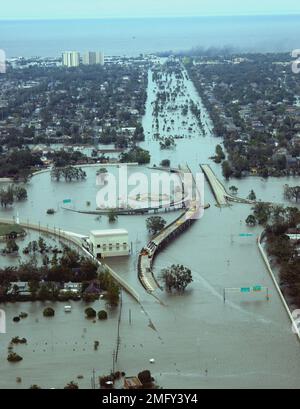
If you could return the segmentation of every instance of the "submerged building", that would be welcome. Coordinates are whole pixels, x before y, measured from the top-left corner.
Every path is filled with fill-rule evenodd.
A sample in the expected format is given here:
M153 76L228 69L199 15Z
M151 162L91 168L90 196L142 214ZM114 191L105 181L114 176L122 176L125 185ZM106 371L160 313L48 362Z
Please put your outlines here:
M128 256L130 255L130 248L129 244L128 231L124 229L109 229L107 230L94 230L90 232L89 243L91 253L98 259L109 257Z

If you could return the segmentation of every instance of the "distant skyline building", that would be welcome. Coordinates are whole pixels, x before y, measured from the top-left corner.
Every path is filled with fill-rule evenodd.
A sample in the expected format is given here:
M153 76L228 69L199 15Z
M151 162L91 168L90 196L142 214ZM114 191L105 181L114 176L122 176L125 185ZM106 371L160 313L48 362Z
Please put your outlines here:
M84 65L92 65L96 64L96 52L94 52L88 51L90 52L85 52L83 56L83 60L82 61Z
M67 67L78 67L80 64L80 53L76 51L64 51L62 57L63 61L63 65Z
M96 55L96 64L99 64L103 66L105 62L104 53L102 52L97 52Z
M91 65L98 64L103 66L104 64L104 54L103 52L99 52L89 51L84 53L82 61L84 65Z
M89 51L85 52L82 57L82 61L81 61L81 57L79 52L75 51L65 51L62 55L63 66L70 67L78 67L81 63L85 65L94 65L96 64L104 66L104 54L103 52L99 52Z

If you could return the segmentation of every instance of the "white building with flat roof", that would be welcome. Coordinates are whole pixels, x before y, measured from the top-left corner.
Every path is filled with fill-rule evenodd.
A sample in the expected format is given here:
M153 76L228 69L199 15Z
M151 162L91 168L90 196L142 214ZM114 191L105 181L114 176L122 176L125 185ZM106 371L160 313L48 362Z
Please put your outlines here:
M90 232L89 243L91 252L95 257L99 259L108 257L129 256L130 254L130 249L129 242L128 231L124 229L111 229L107 230L94 230Z

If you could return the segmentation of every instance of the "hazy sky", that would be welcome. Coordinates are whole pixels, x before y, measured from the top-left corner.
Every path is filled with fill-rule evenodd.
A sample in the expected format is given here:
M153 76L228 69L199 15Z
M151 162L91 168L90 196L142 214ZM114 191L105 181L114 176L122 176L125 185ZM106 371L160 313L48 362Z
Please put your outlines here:
M9 1L1 0L0 19L32 19L81 18L134 17L161 17L215 15L263 14L300 13L300 0L43 0L19 0Z

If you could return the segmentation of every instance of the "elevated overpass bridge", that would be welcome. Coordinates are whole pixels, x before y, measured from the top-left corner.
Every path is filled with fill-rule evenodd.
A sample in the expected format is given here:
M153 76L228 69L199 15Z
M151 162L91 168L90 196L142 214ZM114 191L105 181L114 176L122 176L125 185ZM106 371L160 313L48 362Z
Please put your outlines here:
M159 288L161 288L156 278L153 273L153 266L154 260L159 251L167 245L189 227L190 227L192 223L198 219L199 209L200 204L196 197L188 202L188 206L182 214L176 219L163 229L155 236L152 239L140 252L138 262L138 276L145 289L150 293L154 293ZM182 171L192 173L188 166L181 168ZM194 177L193 182L195 183Z
M200 166L207 180L217 202L218 206L228 206L230 201L231 202L250 204L255 204L255 201L250 200L237 197L228 193L221 181L219 180L209 164L201 164Z

